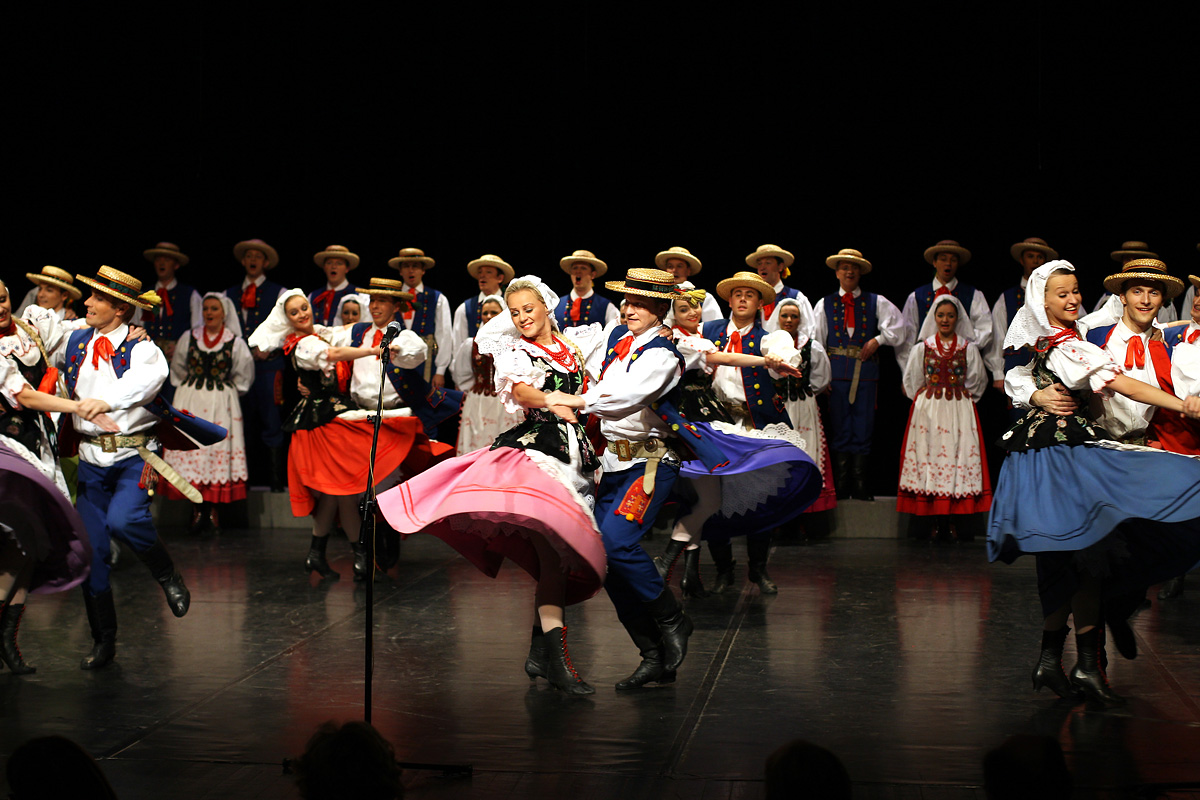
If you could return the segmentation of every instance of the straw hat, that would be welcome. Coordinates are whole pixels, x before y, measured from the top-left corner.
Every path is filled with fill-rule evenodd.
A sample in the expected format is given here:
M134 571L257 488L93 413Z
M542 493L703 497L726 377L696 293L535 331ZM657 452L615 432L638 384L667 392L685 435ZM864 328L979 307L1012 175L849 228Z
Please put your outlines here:
M604 283L607 289L619 292L663 299L672 300L680 295L673 274L656 269L632 268L628 270L624 281L611 281Z
M1170 300L1182 293L1185 287L1182 280L1167 273L1166 266L1162 261L1152 258L1140 258L1129 261L1125 264L1120 272L1109 276L1104 281L1104 286L1106 290L1114 294L1120 294L1125 282L1132 279L1141 279L1162 282L1164 286L1165 299Z
M655 258L655 262L656 266L665 269L666 262L670 259L679 259L688 263L691 269L691 274L694 275L701 271L702 267L701 261L685 248L681 247L671 247L666 250L658 253Z
M740 271L730 278L725 279L717 283L717 293L724 301L729 301L733 290L742 287L754 289L760 293L763 303L774 303L776 296L774 288L759 276L756 272Z
M504 276L504 281L511 281L515 274L514 268L498 256L494 255L486 254L468 263L467 269L472 278L478 279L479 268L485 266L490 266L499 270Z
M278 264L278 256L276 251L270 246L260 239L252 239L237 243L233 250L235 258L240 261L246 251L252 249L258 250L266 255L267 259L267 269L272 269Z
M826 262L827 266L836 270L838 263L844 261L848 261L857 264L860 268L860 275L865 275L871 272L872 266L870 262L863 257L860 251L848 248L840 249L837 254L827 257Z
M745 260L746 264L752 268L757 268L757 259L769 256L780 259L785 269L791 266L794 262L794 256L790 252L771 244L762 244L754 252L746 256Z
M358 255L351 252L345 247L340 245L329 245L326 249L315 254L313 258L316 265L322 267L327 258L335 257L344 259L347 263L347 272L355 269L359 264L360 259Z
M73 278L69 272L54 266L47 265L43 267L41 273L26 273L26 277L35 284L56 288L66 291L73 300L80 300L82 293L79 288L73 285Z
M1046 260L1054 260L1058 258L1058 253L1046 243L1043 239L1036 237L1025 238L1021 243L1013 244L1010 248L1010 253L1014 260L1020 262L1023 253L1028 250L1033 250L1041 252L1045 255Z
M953 253L958 256L960 265L968 263L971 257L970 251L959 245L957 241L951 240L941 240L935 245L929 248L924 251L924 258L929 264L933 264L938 254L944 252Z
M143 310L150 310L161 303L159 296L153 291L141 293L142 282L125 273L107 266L101 266L95 280L79 274L75 276L77 280L122 302L127 302Z
M569 274L571 266L575 263L580 262L590 264L595 268L594 277L598 278L605 274L607 270L607 264L596 257L591 251L583 250L575 250L570 256L560 259L560 266L563 271Z
M368 295L382 295L395 297L410 302L415 298L414 294L405 290L405 284L401 281L391 279L372 277L368 287L359 287L359 292Z
M180 267L186 266L189 262L190 258L181 252L179 248L176 244L164 241L157 244L152 248L142 252L147 261L153 262L156 257L161 255L173 258L177 261Z
M1200 290L1200 276L1192 275L1188 274L1188 278L1193 287ZM1200 245L1198 245L1198 249L1200 249Z
M1139 241L1124 241L1121 248L1110 253L1112 260L1119 262L1125 257L1131 257L1139 259L1156 259L1159 257L1156 253L1149 251L1147 243Z
M423 250L416 248L404 248L399 251L398 256L388 260L389 266L398 270L403 264L408 263L419 262L426 270L435 266L435 260L425 255Z

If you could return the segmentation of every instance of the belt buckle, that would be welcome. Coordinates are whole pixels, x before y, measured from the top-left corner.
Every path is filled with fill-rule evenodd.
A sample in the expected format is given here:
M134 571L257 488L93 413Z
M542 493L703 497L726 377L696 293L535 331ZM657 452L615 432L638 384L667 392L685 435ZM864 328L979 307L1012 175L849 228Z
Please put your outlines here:
M630 461L633 457L632 453L633 451L629 440L618 440L615 442L618 459L621 461Z
M658 440L654 439L650 439L643 443L643 450L648 454L652 454L656 452L658 448Z
M111 434L108 434L98 437L101 447L102 452L115 454L117 451L115 436Z

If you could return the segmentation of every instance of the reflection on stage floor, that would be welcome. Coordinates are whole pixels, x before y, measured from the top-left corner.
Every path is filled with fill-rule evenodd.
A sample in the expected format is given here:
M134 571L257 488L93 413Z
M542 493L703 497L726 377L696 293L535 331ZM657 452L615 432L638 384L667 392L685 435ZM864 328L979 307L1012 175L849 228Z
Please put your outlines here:
M1010 566L987 564L981 542L936 547L895 540L836 540L809 547L776 547L769 566L781 592L764 598L755 589L686 602L697 628L677 683L621 694L611 687L633 669L638 657L604 595L568 610L571 658L598 694L571 699L526 679L522 670L532 618L532 580L512 567L489 580L436 540L418 536L405 542L400 565L375 587L374 723L408 762L471 764L474 777L453 780L422 772L408 773L409 797L508 798L567 792L584 797L761 797L763 760L775 746L799 736L839 754L862 797L980 797L983 753L1014 733L1045 733L1060 740L1078 785L1111 797L1132 784L1200 782L1200 585L1170 603L1155 603L1133 620L1142 654L1133 662L1114 657L1109 678L1131 703L1119 712L1073 705L1029 688L1040 628L1032 559ZM78 592L31 599L21 632L21 646L38 673L20 677L0 672L0 753L31 737L55 732L75 739L95 754L122 798L294 798L280 762L300 753L313 730L323 721L361 718L363 701L364 591L352 582L349 545L335 539L328 550L342 581L321 583L302 574L308 533L296 530L230 531L215 538L168 533L168 541L194 595L189 615L172 618L157 586L136 562L113 573L120 627L116 663L94 674L77 669L90 641ZM743 544L736 544L739 577L745 576Z

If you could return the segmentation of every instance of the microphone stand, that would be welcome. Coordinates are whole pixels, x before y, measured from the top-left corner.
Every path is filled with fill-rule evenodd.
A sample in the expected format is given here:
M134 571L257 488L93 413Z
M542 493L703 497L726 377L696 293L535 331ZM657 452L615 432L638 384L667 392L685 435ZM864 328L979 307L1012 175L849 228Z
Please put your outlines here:
M366 546L369 570L365 583L365 618L364 721L371 725L372 715L373 664L374 655L373 640L373 591L376 561L375 513L377 506L374 471L377 447L382 425L384 384L389 356L388 347L399 331L395 331L389 339L386 333L381 342L382 353L378 356L380 367L380 381L375 413L369 416L373 423L373 433L368 470L368 481L360 507L362 518L358 543ZM446 777L470 777L474 771L471 765L436 764L396 761L397 765L403 769L439 771Z

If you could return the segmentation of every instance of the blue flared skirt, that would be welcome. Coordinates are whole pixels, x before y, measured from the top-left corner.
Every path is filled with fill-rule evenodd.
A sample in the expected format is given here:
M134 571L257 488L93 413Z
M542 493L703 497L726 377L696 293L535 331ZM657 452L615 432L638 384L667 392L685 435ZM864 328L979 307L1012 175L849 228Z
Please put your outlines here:
M1075 573L1087 568L1104 579L1105 595L1136 594L1152 584L1186 572L1200 562L1200 461L1166 452L1124 451L1083 445L1050 447L1008 454L1001 468L988 521L988 560L1011 563L1022 554L1038 555L1039 589L1046 614L1067 601L1077 584ZM1080 552L1109 540L1083 557Z
M818 467L803 450L781 438L772 438L757 432L742 435L719 430L704 422L693 423L726 455L727 463L710 472L699 460L688 460L681 466L680 477L714 476L721 478L722 511L709 519L703 529L703 538L715 540L770 530L793 519L815 502L822 489L822 478Z

